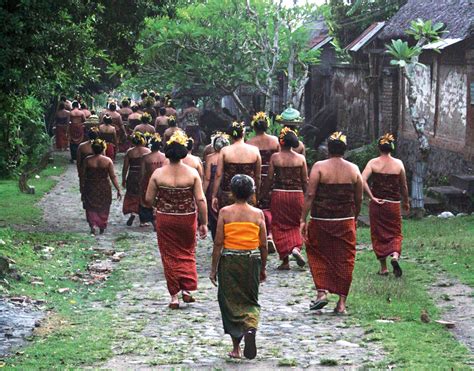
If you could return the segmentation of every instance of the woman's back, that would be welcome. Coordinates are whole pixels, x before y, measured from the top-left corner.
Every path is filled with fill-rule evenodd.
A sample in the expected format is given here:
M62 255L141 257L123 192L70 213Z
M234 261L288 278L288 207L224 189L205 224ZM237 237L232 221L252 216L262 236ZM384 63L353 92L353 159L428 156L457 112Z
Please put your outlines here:
M193 187L195 183L195 179L199 176L196 170L184 164L180 163L175 165L166 165L156 170L153 176L155 180L158 187L181 188L186 188Z
M259 157L259 151L257 147L242 142L238 142L233 144L222 149L221 152L223 157L224 163L228 163L245 164L255 163Z
M370 163L372 170L372 172L384 174L392 174L396 175L400 174L403 169L403 165L401 161L390 156L381 156L371 160Z
M263 217L263 213L260 209L253 207L247 204L236 204L238 203L225 207L220 210L221 211L224 224L235 223L254 223L260 225Z
M283 167L294 167L303 166L305 163L305 157L293 151L286 151L284 152L280 152L273 154L271 160L274 165L274 166Z
M263 133L265 134L257 135L247 141L247 144L255 146L260 150L264 151L267 150L278 151L279 149L279 142L277 137Z
M353 164L339 157L335 157L327 160L321 161L314 165L317 166L319 173L319 183L330 184L355 184L357 180L358 173L356 165Z

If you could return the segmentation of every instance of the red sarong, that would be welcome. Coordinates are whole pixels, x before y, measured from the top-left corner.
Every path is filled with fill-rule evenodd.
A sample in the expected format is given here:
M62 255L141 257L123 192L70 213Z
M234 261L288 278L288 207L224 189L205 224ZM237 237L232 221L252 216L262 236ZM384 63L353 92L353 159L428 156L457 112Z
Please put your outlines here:
M402 244L403 236L402 237L401 214L400 203L390 202L386 202L380 205L374 202L370 202L369 209L371 236L373 249L378 259L383 259L394 253L401 255Z
M111 143L107 143L107 146L105 154L108 157L113 161L115 161L116 153L116 149L115 145Z
M281 260L291 255L293 249L295 248L301 251L303 240L299 229L300 225L299 222L302 210L304 199L304 195L302 191L278 191L272 191L271 197L272 233L275 245Z
M101 229L106 229L109 215L109 210L101 211L103 212L88 210L86 210L86 218L90 227L92 228L97 227Z
M308 230L309 243L306 247L309 265L314 282L318 290L326 290L337 295L347 296L351 285L356 253L356 225L354 219L336 220L313 220L309 221Z
M180 290L192 291L197 289L197 274L195 254L196 243L197 217L196 213L188 214L164 214L158 212L156 216L156 225L158 244L164 269L167 285L170 295L176 295Z
M123 203L123 208L122 210L124 215L132 213L137 214L139 213L140 203L140 195L134 195L129 193L131 192L126 192Z
M57 125L55 130L56 142L56 149L58 149L62 150L67 148L68 146L67 130L67 126L65 125Z

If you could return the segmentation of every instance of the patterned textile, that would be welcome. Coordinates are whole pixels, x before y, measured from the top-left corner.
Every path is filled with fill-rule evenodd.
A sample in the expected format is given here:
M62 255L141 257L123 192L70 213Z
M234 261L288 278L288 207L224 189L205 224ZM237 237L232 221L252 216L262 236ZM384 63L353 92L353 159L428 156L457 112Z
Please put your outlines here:
M303 190L302 184L301 177L303 167L299 166L287 167L275 166L275 172L273 189L284 190Z
M320 183L317 189L311 212L311 217L318 218L331 219L353 217L355 214L354 184L328 184Z
M78 172L80 188L80 192L82 195L83 191L83 188L84 178L82 175L82 170L81 172L84 162L84 160L89 156L93 155L93 153L89 152L81 152L81 153L78 159L77 160L79 172Z
M118 140L119 147L120 149L120 145L126 142L126 138L125 133L120 124L120 120L119 117L115 117L113 118L112 119L112 124L110 125L114 126Z
M256 163L224 163L224 168L223 175L218 196L219 202L219 209L234 203L234 199L230 190L230 184L231 180L235 175L240 174L244 174L249 176L255 180L256 167ZM249 202L249 203L254 206L257 204L254 194Z
M193 191L192 187L184 188L171 188L159 186L158 191L156 202L156 208L159 213L172 214L193 214L196 212L196 208Z
M208 224L213 240L214 240L216 234L217 222L217 217L218 217L217 213L213 210L212 209L212 191L217 167L218 166L213 164L212 166L211 164L211 176L210 180L209 185L206 192L206 198L208 210Z
M377 173L373 172L371 176L371 190L374 196L374 197L387 200L396 201L400 201L401 197L400 188L400 174L391 174Z
M140 190L140 178L142 157L138 158L129 158L129 169L127 174L126 185L126 193L124 198L123 209L123 214L128 214L132 213L139 214L140 198L141 195Z
M66 149L68 146L67 129L67 125L60 124L56 124L55 134L56 140L56 149Z
M380 205L374 202L369 202L369 211L371 235L373 249L378 259L382 259L396 252L401 255L403 237L402 232L400 203L392 202L386 202Z
M107 227L108 220L109 214L109 210L103 211L104 212L99 212L88 210L86 210L86 218L90 227L92 228L97 227L101 229L106 229Z
M261 268L261 260L259 254L246 253L226 255L225 250L219 261L218 274L218 300L222 317L224 332L235 338L240 338L251 328L257 329L260 315L260 306L258 302L259 286L259 280Z
M289 256L294 248L301 250L303 243L302 237L299 228L300 226L299 221L302 211L304 200L304 195L302 191L286 191L274 190L271 196L272 230L273 240L281 260Z
M156 218L157 239L162 261L168 289L170 295L176 295L180 290L192 291L197 289L197 274L195 254L196 241L197 221L196 213L190 214L167 214L157 213Z
M160 161L156 161L158 162L145 162L144 169L144 173L140 183L141 195L141 204L145 205L145 198L149 182L151 177L155 170L161 167L162 167L163 163Z
M309 243L306 248L309 265L314 282L318 290L326 290L337 295L347 296L351 285L356 253L356 224L354 219L349 219L345 220L310 220L308 227L308 233Z
M79 145L84 139L84 124L82 123L71 123L69 126L69 135L70 143Z
M111 186L108 175L108 169L104 168L93 168L87 167L84 174L82 194L83 206L86 211L86 218L91 228L93 227L106 228L109 214L110 207L112 200Z
M141 123L141 120L137 119L132 119L128 121L128 126L131 130L132 132L135 128L135 127Z

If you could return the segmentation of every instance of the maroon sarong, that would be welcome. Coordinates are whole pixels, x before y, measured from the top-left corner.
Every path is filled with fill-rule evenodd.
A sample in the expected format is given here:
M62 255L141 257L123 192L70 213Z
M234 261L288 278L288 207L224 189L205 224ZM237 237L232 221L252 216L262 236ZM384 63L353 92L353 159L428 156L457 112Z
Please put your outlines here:
M67 130L67 126L65 125L56 125L55 133L56 139L56 149L62 150L67 148L68 146Z
M156 225L158 244L161 256L168 288L170 295L175 295L181 290L192 291L197 289L197 274L195 254L197 223L197 216L192 188L183 188L185 189L160 187L158 192L157 203Z
M369 205L369 211L371 235L373 249L378 259L383 259L394 253L401 255L403 235L402 237L401 215L400 204L399 202L389 202L387 201L381 205L371 201Z
M302 210L304 199L304 195L302 191L273 190L271 197L272 230L273 240L281 260L289 256L294 248L301 252L303 241L299 228L300 226L299 222Z
M307 256L312 276L317 289L320 290L326 290L337 295L347 296L351 285L356 253L356 227L354 219L336 220L313 220L308 223L308 235L310 243L306 247Z
M91 228L98 227L102 229L106 229L110 207L112 201L111 186L109 178L108 168L93 168L87 167L84 172L83 189L82 197L83 201L83 206L86 211L86 218Z
M137 214L139 213L141 193L140 190L140 178L142 157L137 158L129 158L129 169L127 174L126 183L126 193L124 198L123 209L123 214L128 214L132 213Z

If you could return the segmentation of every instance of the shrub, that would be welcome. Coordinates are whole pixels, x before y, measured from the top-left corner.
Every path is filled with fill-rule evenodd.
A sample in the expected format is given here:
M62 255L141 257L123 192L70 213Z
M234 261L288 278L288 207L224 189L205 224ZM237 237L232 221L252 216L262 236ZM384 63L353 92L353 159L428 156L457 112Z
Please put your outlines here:
M361 172L364 170L369 160L379 156L378 146L377 145L377 141L367 145L347 152L346 159L352 162L358 166Z

